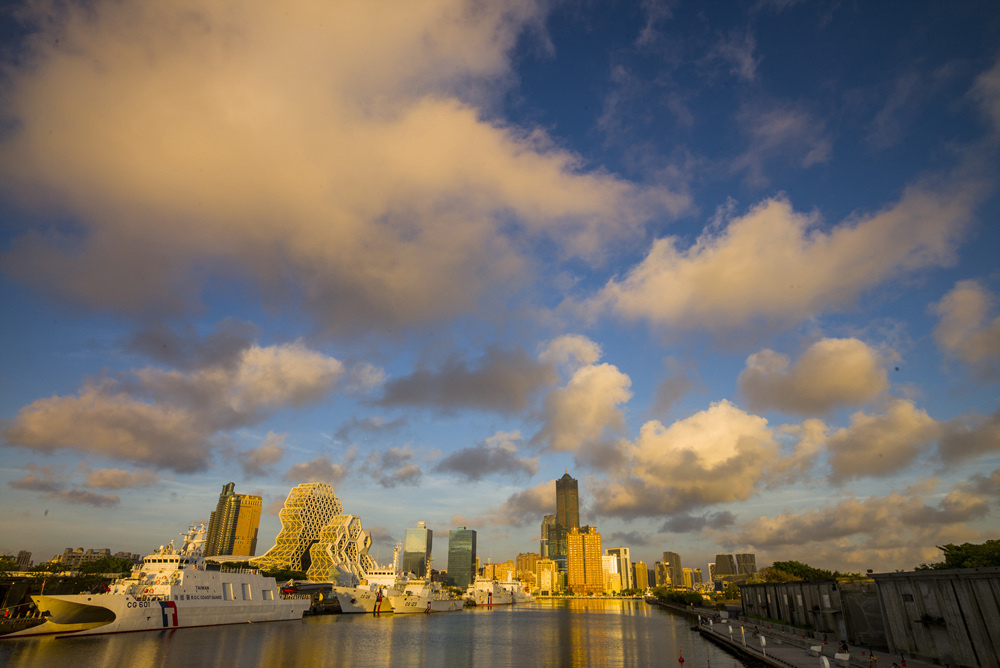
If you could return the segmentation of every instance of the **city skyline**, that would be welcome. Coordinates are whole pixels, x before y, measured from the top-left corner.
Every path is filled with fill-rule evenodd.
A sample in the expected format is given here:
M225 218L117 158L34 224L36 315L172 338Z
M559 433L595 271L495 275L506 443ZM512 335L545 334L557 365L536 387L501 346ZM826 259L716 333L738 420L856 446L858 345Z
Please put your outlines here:
M1000 51L1000 10L995 3L845 3L664 1L571 3L529 0L336 3L307 0L287 8L264 2L97 0L44 3L13 1L0 10L0 356L0 550L55 556L69 545L137 552L165 543L216 507L220 483L262 498L257 554L270 548L288 490L302 483L327 483L371 535L373 559L385 564L406 530L422 520L440 536L461 525L477 531L477 554L485 561L538 550L542 518L558 514L554 481L571 471L578 484L580 521L649 565L667 549L704 568L718 554L755 554L758 567L789 559L840 572L892 571L939 559L938 545L989 540L1000 532ZM441 539L433 562L447 563Z

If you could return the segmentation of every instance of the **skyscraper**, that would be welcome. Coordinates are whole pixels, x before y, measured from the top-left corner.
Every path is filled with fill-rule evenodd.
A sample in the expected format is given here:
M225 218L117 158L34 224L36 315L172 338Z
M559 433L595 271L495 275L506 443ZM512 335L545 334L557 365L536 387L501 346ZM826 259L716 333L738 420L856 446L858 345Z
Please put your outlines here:
M215 511L211 512L204 553L205 557L221 555L240 555L251 556L255 555L262 501L260 496L238 494L234 493L235 483L229 482L223 486Z
M562 478L556 480L556 494L557 506L556 521L565 528L567 532L574 527L580 528L578 481L570 476L567 471Z
M713 579L720 579L726 576L732 576L738 574L736 562L732 554L716 554L715 569Z
M755 563L755 553L740 553L735 555L737 567L737 573L740 575L754 575L757 571Z
M555 537L556 517L554 514L544 516L540 531L540 558L545 559L549 558L556 553L552 550L553 544L552 542Z
M406 529L404 535L403 570L414 573L418 577L423 577L428 574L427 562L431 558L433 534L432 530L427 529L425 521L419 521L417 528Z
M621 574L622 581L621 585L623 589L631 589L635 586L632 576L632 570L629 551L628 547L616 547L614 548L607 548L606 553L615 557L618 561L618 567L617 571Z
M597 532L596 528L591 526L582 530L577 527L571 528L567 538L567 586L572 593L602 593L604 589L604 582L603 555L601 547L601 535Z
M682 587L684 582L683 577L683 572L681 559L678 553L672 552L663 552L663 564L666 570L672 586L677 587Z
M463 526L449 531L448 562L447 568L449 585L465 589L471 584L475 577L476 569L476 551L477 531L469 530Z
M632 569L632 575L633 587L642 591L644 591L649 588L650 582L648 575L649 570L643 561L638 561L633 564Z

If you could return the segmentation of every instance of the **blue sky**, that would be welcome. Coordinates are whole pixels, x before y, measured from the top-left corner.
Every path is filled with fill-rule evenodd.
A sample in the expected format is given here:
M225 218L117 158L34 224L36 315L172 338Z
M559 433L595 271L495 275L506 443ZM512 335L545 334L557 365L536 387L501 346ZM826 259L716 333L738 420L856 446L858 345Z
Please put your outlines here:
M374 554L384 562L405 528L423 519L437 533L436 566L445 568L447 528L477 528L481 557L499 560L536 549L540 520L554 509L554 480L568 470L581 481L582 520L651 565L665 549L702 569L719 552L757 552L759 565L789 558L840 570L894 570L938 559L937 545L997 538L1000 491L1000 233L997 191L1000 99L1000 12L994 3L463 2L145 2L15 3L3 15L0 147L0 298L4 314L0 442L1 551L32 550L37 560L76 546L144 552L208 515L224 482L265 497L259 553L279 531L276 512L292 485L327 481L375 538Z

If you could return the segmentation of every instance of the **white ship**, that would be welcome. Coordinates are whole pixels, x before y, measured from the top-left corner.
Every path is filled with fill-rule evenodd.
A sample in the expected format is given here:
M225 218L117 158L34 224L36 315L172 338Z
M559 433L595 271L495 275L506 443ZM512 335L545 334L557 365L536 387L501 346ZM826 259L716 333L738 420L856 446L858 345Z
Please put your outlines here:
M440 583L432 582L425 578L406 578L402 583L402 592L390 595L390 600L395 614L403 614L458 611L464 608L464 600L450 597L447 593L442 590ZM428 559L427 570L430 574L430 564Z
M252 570L233 571L207 570L202 551L205 540L205 524L191 526L180 550L175 549L172 541L144 558L143 564L128 577L115 581L106 592L94 594L32 596L38 609L47 618L43 624L4 636L6 638L51 634L76 636L242 623L301 619L310 602L309 596L285 596L274 580Z
M503 587L498 581L488 578L477 577L469 587L466 592L466 597L470 605L481 606L508 605L514 603L514 597L512 592L508 589Z
M397 544L394 549L393 562L389 567L371 569L365 573L365 578L357 586L351 587L336 586L332 588L339 601L343 613L354 613L377 614L393 612L390 596L394 594L403 594L406 579L405 575L398 574L397 569L398 557L401 545Z

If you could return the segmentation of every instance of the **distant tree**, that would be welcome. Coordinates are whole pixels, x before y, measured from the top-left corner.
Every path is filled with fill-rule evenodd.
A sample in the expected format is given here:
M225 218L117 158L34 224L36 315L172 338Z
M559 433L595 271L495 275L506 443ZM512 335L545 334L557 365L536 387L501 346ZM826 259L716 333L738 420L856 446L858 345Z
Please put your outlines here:
M0 555L0 573L7 573L13 571L18 570L16 560L12 557L8 555Z
M80 574L107 573L129 574L134 566L129 560L123 558L113 557L105 557L97 560L81 563L77 570Z
M691 604L700 605L705 601L700 593L690 591L667 589L669 588L661 586L654 589L653 594L659 599L668 603L672 603L685 606Z
M802 580L811 580L834 579L839 573L827 570L815 568L803 563L796 561L777 561L773 563L772 568L795 577Z
M989 540L981 544L965 543L959 545L949 544L937 547L944 553L945 561L929 564L922 564L916 567L916 570L933 570L990 567L1000 567L1000 540Z
M305 572L298 570L294 570L281 568L279 569L275 569L262 571L263 575L275 578L276 582L280 584L288 581L289 580L306 580L307 576Z
M30 569L31 572L44 573L57 573L66 570L65 566L62 563L54 561L42 562L44 563L37 564Z

